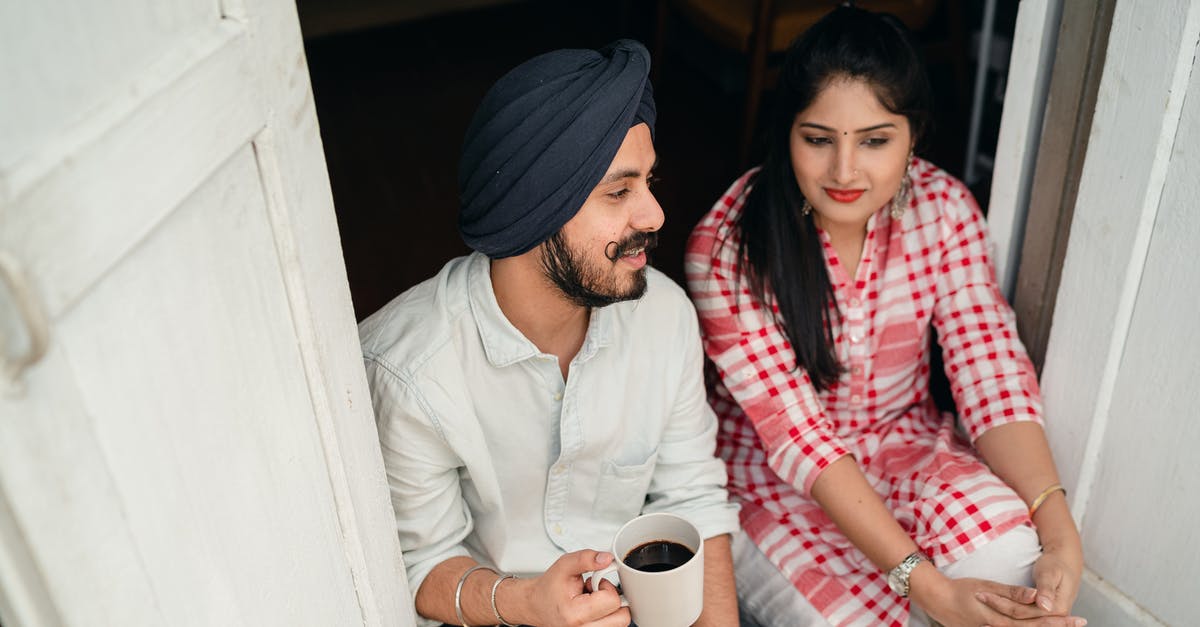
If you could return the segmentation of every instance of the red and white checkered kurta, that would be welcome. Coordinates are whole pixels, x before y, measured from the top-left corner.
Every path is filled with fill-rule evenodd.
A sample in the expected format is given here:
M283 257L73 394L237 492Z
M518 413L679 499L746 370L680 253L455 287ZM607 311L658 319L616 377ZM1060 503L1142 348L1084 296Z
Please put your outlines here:
M905 625L909 604L888 589L885 577L835 526L809 493L820 472L846 453L854 456L869 481L904 528L937 566L951 563L1018 524L1030 524L1025 504L1009 487L989 471L955 428L953 415L938 412L929 392L931 328L936 329L961 423L971 441L992 427L1019 421L1041 421L1041 404L1035 372L1016 334L1013 312L998 289L990 259L985 220L964 184L918 158L912 163L913 202L898 221L884 207L869 219L863 254L854 277L848 277L824 231L820 234L840 316L834 327L836 354L845 372L832 388L818 394L805 371L795 369L794 353L776 321L757 304L737 260L739 237L736 227L750 173L737 180L694 230L687 248L686 275L701 321L705 350L717 373L710 377L710 401L720 419L719 452L727 462L731 492L742 502L741 523L755 544L834 625Z

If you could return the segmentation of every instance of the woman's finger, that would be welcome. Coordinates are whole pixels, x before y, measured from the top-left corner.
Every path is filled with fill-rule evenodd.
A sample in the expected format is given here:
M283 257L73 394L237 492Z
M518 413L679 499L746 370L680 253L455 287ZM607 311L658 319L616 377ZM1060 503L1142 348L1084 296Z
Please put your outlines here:
M1060 595L1060 589L1065 576L1062 569L1052 565L1050 568L1035 569L1036 602L1037 606L1050 613L1065 614L1070 610L1070 600L1063 598L1068 595Z
M975 599L999 613L1007 617L1020 620L1042 617L1046 615L1045 611L1032 604L1016 602L1008 598L985 591L975 592Z
M1016 603L1030 605L1034 603L1038 590L1025 586L1004 584L985 580L981 580L983 590L996 596L1004 598Z

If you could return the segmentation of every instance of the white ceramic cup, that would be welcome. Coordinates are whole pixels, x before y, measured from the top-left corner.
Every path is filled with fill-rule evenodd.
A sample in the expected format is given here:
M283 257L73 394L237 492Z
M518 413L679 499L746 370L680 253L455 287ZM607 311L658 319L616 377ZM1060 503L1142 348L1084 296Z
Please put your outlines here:
M598 591L601 578L616 572L622 593L629 605L634 623L639 627L686 627L692 625L699 617L703 607L703 540L697 528L685 519L670 513L652 513L643 515L629 521L617 533L612 543L613 562L604 569L594 572L591 578L591 588ZM644 544L662 540L678 543L695 553L687 562L672 569L658 572L645 572L632 567L624 561L632 550Z

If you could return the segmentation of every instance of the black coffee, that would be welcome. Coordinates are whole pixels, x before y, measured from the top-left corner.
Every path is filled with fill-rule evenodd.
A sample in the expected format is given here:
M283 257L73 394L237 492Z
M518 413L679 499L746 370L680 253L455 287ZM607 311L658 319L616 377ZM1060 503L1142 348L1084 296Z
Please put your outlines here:
M686 546L675 542L663 540L655 540L640 545L633 549L625 556L624 561L629 567L645 572L659 572L671 570L688 562L693 557L694 552Z

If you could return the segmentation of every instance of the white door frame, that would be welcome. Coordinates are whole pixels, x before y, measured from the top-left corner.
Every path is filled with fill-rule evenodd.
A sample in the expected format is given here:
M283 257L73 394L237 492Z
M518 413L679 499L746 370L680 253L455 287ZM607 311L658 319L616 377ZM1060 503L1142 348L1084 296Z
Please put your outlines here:
M1137 473L1137 468L1105 468L1104 450L1119 445L1105 440L1112 421L1138 418L1112 415L1112 405L1120 377L1136 377L1138 373L1120 373L1154 226L1176 149L1190 147L1196 137L1176 141L1185 96L1196 82L1192 74L1200 33L1200 4L1186 0L1117 0L1098 94L1070 226L1070 238L1057 295L1041 382L1047 417L1047 434L1078 525L1082 528L1087 565L1120 563L1120 556L1144 551L1141 537L1118 537L1088 522L1090 500L1109 496L1100 473ZM1049 14L1048 0L1025 0L1021 3L1002 125L989 221L997 244L997 270L1004 286L1013 286L1033 166L1045 91L1029 87L1050 67L1054 47L1045 45ZM1135 595L1114 585L1125 573L1096 571L1087 567L1075 611L1095 625L1162 625ZM1179 494L1160 516L1195 510L1196 496ZM1195 601L1181 598L1156 610L1176 613ZM1180 555L1148 555L1162 565L1180 560ZM1179 582L1170 581L1166 589L1175 590Z

